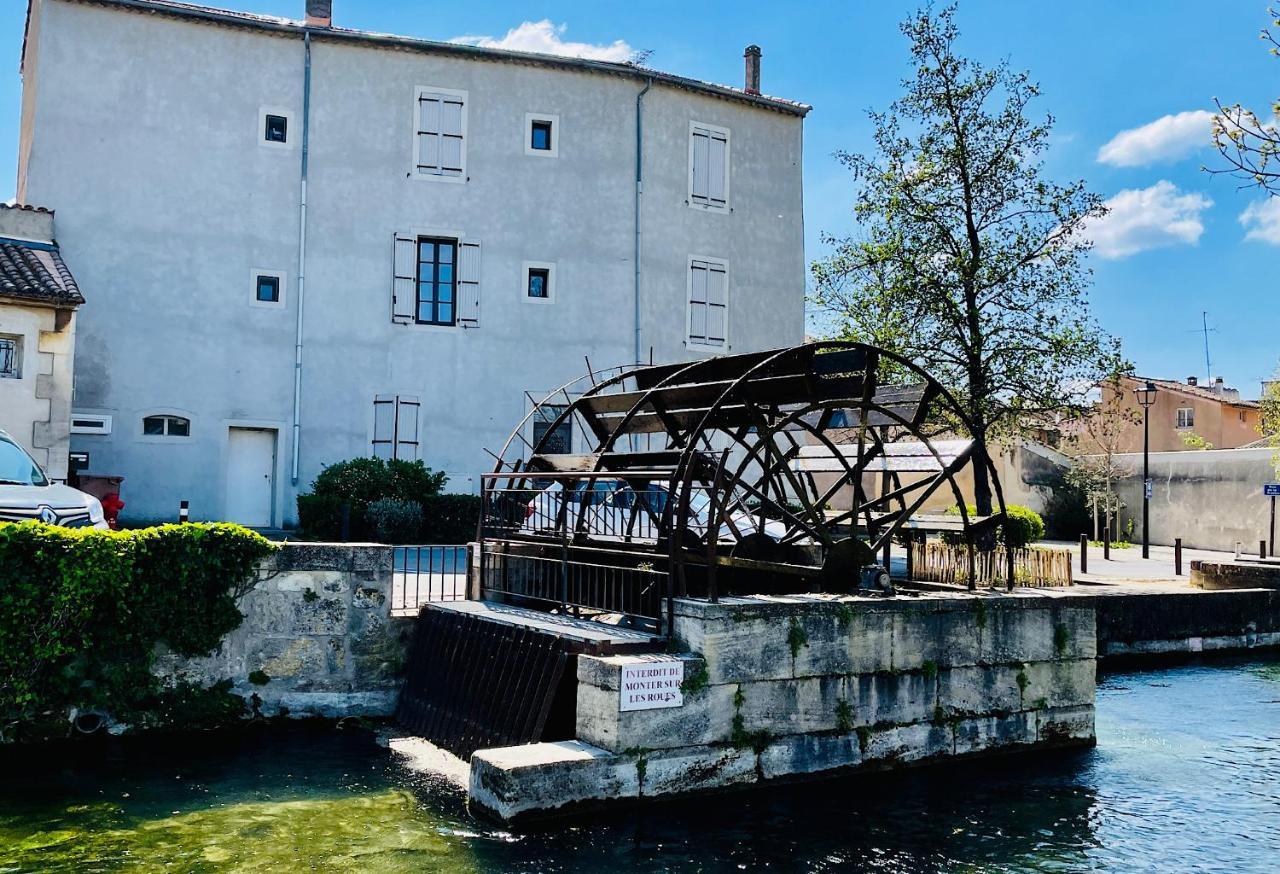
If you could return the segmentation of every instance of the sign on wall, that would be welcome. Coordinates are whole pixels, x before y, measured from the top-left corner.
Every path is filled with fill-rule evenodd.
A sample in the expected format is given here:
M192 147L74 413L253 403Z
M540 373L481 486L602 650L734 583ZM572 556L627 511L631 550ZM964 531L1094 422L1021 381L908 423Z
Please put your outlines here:
M684 662L679 660L666 660L623 665L621 670L620 699L620 711L629 711L679 707L683 706L683 693L681 687L684 677Z

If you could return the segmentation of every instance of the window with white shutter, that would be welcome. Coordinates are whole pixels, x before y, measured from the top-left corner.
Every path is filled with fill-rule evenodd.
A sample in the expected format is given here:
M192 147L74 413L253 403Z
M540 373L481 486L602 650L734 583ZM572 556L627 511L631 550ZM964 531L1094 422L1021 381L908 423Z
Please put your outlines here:
M374 402L374 430L372 444L372 453L374 457L386 459L398 459L412 461L419 458L418 424L420 404L417 396L399 395L376 395Z
M480 241L402 232L393 235L392 258L392 323L471 328L478 327L480 304Z
M688 310L688 340L690 344L724 349L727 344L727 264L721 260L693 256L690 260Z
M693 207L716 211L728 211L729 173L729 151L730 133L728 129L691 121L690 127L689 204Z
M415 176L419 178L461 182L466 180L466 156L467 92L427 87L419 87L416 92L414 153L415 159Z

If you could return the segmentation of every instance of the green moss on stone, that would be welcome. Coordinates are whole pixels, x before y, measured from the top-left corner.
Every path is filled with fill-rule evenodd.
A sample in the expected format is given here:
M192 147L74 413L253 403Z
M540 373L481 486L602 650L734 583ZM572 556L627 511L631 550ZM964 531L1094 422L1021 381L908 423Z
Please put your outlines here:
M802 625L795 616L791 617L790 627L788 633L788 642L793 659L797 657L801 648L808 645L808 637Z
M849 733L853 728L853 709L847 700L842 698L837 701L836 710L836 723L837 731L843 734Z

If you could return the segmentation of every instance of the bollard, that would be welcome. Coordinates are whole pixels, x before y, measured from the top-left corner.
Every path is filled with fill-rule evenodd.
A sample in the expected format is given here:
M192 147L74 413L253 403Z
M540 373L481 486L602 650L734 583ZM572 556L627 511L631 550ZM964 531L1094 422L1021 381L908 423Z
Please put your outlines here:
M1080 534L1080 568L1082 574L1087 573L1088 562L1087 562L1088 534Z
M1104 560L1110 560L1110 526L1104 526L1103 531L1103 550Z
M185 500L181 500L180 503L179 514L178 519L179 523L187 523L189 520L189 501Z
M1260 559L1266 559L1267 555L1267 540L1259 540L1259 555Z
M1242 544L1239 540L1235 542L1234 559L1239 560L1242 555Z
M1175 576L1182 576L1182 538L1175 538L1174 552L1175 570Z

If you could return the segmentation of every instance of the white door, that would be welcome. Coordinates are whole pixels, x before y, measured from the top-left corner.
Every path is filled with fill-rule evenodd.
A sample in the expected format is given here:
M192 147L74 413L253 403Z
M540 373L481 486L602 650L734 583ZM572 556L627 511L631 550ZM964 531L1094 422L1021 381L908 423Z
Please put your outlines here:
M225 504L225 520L253 527L270 527L273 521L274 483L276 460L276 430L239 428L232 427L229 432Z

